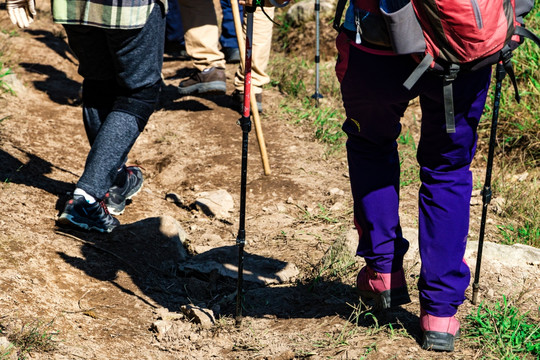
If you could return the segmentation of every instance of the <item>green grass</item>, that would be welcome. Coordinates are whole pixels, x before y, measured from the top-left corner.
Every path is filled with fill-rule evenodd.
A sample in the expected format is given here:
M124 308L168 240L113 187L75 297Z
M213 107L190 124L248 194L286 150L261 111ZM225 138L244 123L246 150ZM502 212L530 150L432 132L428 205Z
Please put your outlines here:
M516 359L538 359L540 356L540 324L531 320L527 313L523 314L504 297L503 300L494 304L487 304L483 302L466 317L467 322L465 328L465 337L477 344L483 359L503 359L507 360Z
M280 105L281 111L286 119L296 124L310 126L313 130L314 139L328 145L327 155L341 151L344 147L346 134L340 129L345 118L345 114L340 102L341 97L337 80L331 63L320 64L320 85L319 92L325 97L318 103L311 97L315 92L315 63L299 57L293 57L278 53L273 56L269 68L272 81L270 85L276 88L285 95L285 99Z
M5 81L5 77L13 73L10 67L6 68L4 64L1 60L2 53L1 55L0 53L0 93L9 93L13 95L15 94L14 90L11 88L9 84Z
M18 360L27 359L29 355L36 352L40 353L53 351L57 348L56 337L59 332L53 328L53 321L45 322L37 319L23 325L19 330L13 329L8 326L3 327L0 323L1 335L6 336L13 346L3 352L5 353L0 353L0 360L8 359L9 354L16 351Z

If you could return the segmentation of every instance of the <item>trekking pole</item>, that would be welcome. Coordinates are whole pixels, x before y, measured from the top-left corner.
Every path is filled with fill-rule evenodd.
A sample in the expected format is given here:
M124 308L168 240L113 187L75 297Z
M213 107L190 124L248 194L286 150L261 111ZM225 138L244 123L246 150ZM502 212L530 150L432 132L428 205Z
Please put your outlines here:
M490 203L492 194L491 185L491 181L492 169L496 136L496 132L501 94L502 81L507 73L501 61L496 66L496 81L494 99L494 104L492 118L488 155L486 170L485 181L482 193L482 199L483 205L479 237L475 275L473 287L472 303L476 305L478 296L480 271L481 265L483 245L488 204Z
M242 319L243 274L243 267L245 239L245 222L246 192L248 156L248 135L251 128L250 111L251 89L251 71L252 49L253 23L253 14L255 7L247 6L243 8L247 15L246 40L244 76L244 98L243 113L238 122L242 129L243 134L242 139L241 187L240 210L239 229L236 243L238 246L238 277L237 288L236 311L236 325L240 326Z
M316 106L319 107L319 99L324 97L319 93L320 77L319 65L320 61L320 46L319 48L320 40L320 0L316 0L315 3L316 25L316 54L315 58L316 70L316 87L315 92L312 96L312 98L316 99Z
M256 101L255 94L252 93L250 99L251 107L256 134L260 150L264 173L266 176L271 174L266 148L265 142ZM231 6L239 50L241 55L241 66L245 68L245 50L242 37L242 26L239 9L238 0L231 0Z

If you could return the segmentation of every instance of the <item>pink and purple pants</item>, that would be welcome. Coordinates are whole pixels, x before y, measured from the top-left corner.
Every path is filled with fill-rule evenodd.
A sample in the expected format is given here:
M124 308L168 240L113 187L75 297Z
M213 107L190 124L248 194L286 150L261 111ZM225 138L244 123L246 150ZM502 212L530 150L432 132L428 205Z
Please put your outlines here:
M409 92L402 84L418 64L409 56L394 56L371 50L361 49L342 32L337 39L339 55L336 67L347 117L342 129L348 134L347 151L351 186L354 203L354 221L359 233L358 255L364 258L367 264L376 271L386 273L399 270L403 264L403 258L410 244L403 238L398 211L399 203L400 167L397 144L401 129L400 119L404 114L410 100L419 97L422 112L420 141L418 145L417 159L420 166L419 213L419 246L422 265L418 284L421 306L430 314L443 317L453 316L465 298L464 294L470 280L470 270L463 260L469 226L469 210L472 187L472 174L469 168L476 149L477 127L484 108L491 76L491 68L460 75L453 84L456 133L447 133L445 124L442 77L430 72L424 74Z

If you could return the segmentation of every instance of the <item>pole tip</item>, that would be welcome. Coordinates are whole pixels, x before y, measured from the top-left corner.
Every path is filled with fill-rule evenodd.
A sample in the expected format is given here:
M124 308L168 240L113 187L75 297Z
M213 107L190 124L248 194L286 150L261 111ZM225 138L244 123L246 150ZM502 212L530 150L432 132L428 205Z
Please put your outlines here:
M242 318L241 316L237 316L235 319L235 325L237 328L241 326L242 322Z
M474 288L473 291L472 299L472 303L475 305L477 305L478 295L478 288Z

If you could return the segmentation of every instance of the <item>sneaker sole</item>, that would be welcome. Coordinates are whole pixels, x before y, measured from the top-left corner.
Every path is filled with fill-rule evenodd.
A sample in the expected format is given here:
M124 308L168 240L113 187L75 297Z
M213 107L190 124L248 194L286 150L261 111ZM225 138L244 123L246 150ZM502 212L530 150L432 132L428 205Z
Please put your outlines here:
M226 94L226 84L221 81L213 81L215 82L201 83L189 86L184 88L179 86L178 89L178 93L181 95L204 94Z
M362 301L365 305L369 300L374 300L373 310L382 310L406 304L411 302L410 297L408 293L407 287L402 287L391 290L387 290L379 294L369 291L358 290L358 293Z
M81 222L76 221L74 216L70 215L63 215L58 218L57 223L60 225L67 227L75 227L79 229L87 230L88 231L95 230L102 233L109 233L113 231L116 226L105 229L89 225L87 223Z
M449 333L444 332L430 331L426 331L423 333L422 348L426 350L441 351L451 352L454 351L454 345L455 341L460 335L459 329L455 336Z

